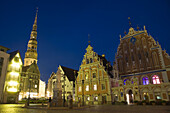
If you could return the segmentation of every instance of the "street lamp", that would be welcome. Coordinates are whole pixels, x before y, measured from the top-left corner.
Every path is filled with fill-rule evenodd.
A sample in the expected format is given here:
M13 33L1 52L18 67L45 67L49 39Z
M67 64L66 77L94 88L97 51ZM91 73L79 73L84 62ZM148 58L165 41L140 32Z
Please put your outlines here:
M27 104L29 107L30 100L30 96L31 84L31 80L32 80L30 76L29 78L29 92Z
M64 82L63 93L63 107L65 107L65 75L63 75Z
M82 81L82 97L83 103L82 104L84 107L84 78Z

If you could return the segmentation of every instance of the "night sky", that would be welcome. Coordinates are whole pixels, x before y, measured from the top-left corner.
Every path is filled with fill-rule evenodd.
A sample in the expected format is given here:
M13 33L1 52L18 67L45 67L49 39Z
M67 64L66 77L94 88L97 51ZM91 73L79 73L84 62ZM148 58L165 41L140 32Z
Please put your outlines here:
M20 50L21 56L23 60L25 55L25 54L35 16L37 6L39 7L38 16L38 37L37 35L38 43L38 64L40 71L42 80L47 81L51 73L57 71L57 67L61 65L78 70L88 45L88 34L90 34L91 45L94 49L94 51L101 55L105 54L107 59L112 63L119 43L119 35L124 36L125 29L128 33L129 26L128 21L128 17L131 17L132 26L136 29L137 25L142 29L144 24L148 32L152 36L161 44L162 48L167 50L167 53L170 53L170 40L170 0L102 0L0 0L0 45L7 47L11 49L9 52L16 50Z

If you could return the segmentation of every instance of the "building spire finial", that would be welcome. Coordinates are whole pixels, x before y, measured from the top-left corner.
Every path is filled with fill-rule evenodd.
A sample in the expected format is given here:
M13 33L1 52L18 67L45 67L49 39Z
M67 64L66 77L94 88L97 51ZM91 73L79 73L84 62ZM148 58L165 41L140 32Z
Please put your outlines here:
M36 14L34 24L37 24L37 20L38 10L38 6L36 9Z
M88 42L89 46L91 42L90 39L90 34L88 34Z
M131 21L129 16L128 18L129 22L129 26L132 27Z

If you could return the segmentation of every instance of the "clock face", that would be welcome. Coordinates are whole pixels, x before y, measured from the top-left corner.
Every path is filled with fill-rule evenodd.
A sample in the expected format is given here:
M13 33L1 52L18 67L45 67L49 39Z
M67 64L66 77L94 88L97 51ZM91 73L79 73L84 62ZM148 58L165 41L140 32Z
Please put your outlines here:
M130 40L131 43L134 44L135 44L136 40L135 36L134 38L133 36Z

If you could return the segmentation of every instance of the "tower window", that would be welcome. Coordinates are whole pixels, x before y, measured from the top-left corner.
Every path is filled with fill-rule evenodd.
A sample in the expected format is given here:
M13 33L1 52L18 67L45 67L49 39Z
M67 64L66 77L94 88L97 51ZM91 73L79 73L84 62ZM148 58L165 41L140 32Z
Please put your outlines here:
M94 62L93 61L91 57L90 59L90 63Z
M88 60L87 58L86 63L89 64L89 59Z

